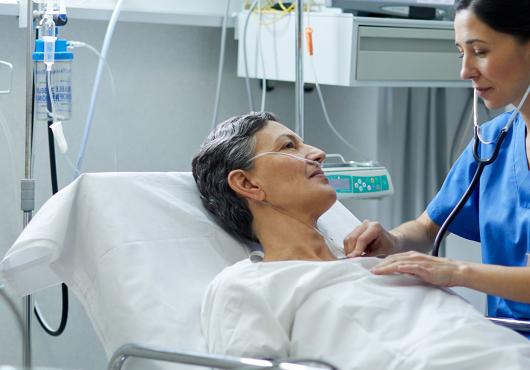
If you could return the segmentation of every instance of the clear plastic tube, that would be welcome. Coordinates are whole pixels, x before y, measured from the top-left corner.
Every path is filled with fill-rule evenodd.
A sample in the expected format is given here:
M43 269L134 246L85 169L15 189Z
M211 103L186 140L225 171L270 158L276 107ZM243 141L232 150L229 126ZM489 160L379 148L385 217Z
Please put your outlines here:
M50 109L52 109L48 113L54 123L50 127L52 130L54 138L62 154L66 153L68 149L68 145L64 133L61 120L62 118L56 113L54 97L53 96L51 78L51 70L47 70L46 73L48 93L50 101Z
M320 168L323 166L320 162L297 156L292 154L280 152L262 152L249 159L249 162L255 161L254 160L267 155L277 155L286 156L318 167Z
M42 21L41 21L39 34L41 39L45 38L46 37L56 37L56 30L55 23L52 16L48 14L47 15L43 17Z
M231 0L227 0L226 4L225 13L223 19L221 37L220 54L218 68L218 76L217 80L216 91L213 114L212 119L212 130L217 125L219 105L221 92L222 82L222 76L224 68L225 53L226 47L226 41L227 25Z
M306 223L294 216L290 214L290 212L279 207L264 199L263 203L268 205L277 211L307 227L317 232L324 240L333 255L337 256L338 259L345 259L346 257L343 249L335 243L335 242L322 232L320 231L316 225L311 225ZM253 161L264 156L271 155L277 155L289 157L302 162L321 168L322 164L319 162L287 153L277 152L262 152L249 159L249 163ZM254 257L253 262L257 262L264 257L260 255L255 253L250 257Z
M368 163L372 163L365 155L341 135L332 123L328 114L324 99L319 85L315 65L314 67L313 57L310 57L310 63L315 79L315 85L320 102L326 122L328 126L332 131L347 147L351 149L355 152Z
M91 99L81 145L80 152L79 152L75 166L74 178L76 178L80 175L83 162L86 151L89 136L92 126L95 109L96 100L103 69L103 59L106 59L112 37L124 0L119 0L112 14L105 36L101 53L102 57L98 64L97 70L92 92Z
M40 37L44 43L43 49L44 53L43 57L43 61L46 66L46 71L50 72L54 63L55 59L55 44L57 39L56 34L56 30L55 23L52 16L50 14L46 14L42 21L42 24L40 30Z
M265 62L264 58L262 42L262 17L263 13L261 10L259 13L258 43L259 45L258 51L260 56L260 60L261 64L263 77L262 78L262 90L261 99L260 112L264 112L266 103L266 96L267 92L266 89L267 85L266 76ZM262 9L262 5L261 0L259 0L259 8Z
M244 28L243 33L243 54L245 74L245 79L246 87L249 109L251 112L254 111L254 103L252 94L250 86L249 71L248 66L247 45L246 47L247 37L248 25L252 14L257 5L259 0L255 0L248 11L248 14L245 20Z
M49 116L54 120L56 119L56 114L55 103L52 90L51 75L51 70L47 70L46 72L47 86L48 94L50 101L50 107L51 111L48 111Z
M51 71L53 65L55 60L55 45L57 38L54 36L43 36L44 46L44 57L43 61L46 66L46 71Z
M354 146L347 140L342 136L332 123L328 113L324 99L320 87L318 80L316 69L314 65L313 56L313 39L312 41L313 30L311 26L311 11L307 11L307 22L306 35L308 44L307 47L309 54L309 59L315 81L315 85L325 120L328 126L337 137L341 141L349 148L351 149L366 161L364 162L351 162L355 164L366 165L371 165L375 162L369 160L361 151Z
M101 53L96 48L89 44L81 41L69 41L68 43L69 47L76 48L85 48L89 50L99 57L98 58L103 60L109 76L109 80L110 82L112 95L115 97L116 95L116 87L114 78L112 70L106 59L102 57Z
M112 96L115 97L117 96L115 82L112 70L106 58L103 57L99 50L94 47L86 42L78 41L69 41L68 44L69 48L85 48L89 50L98 56L99 60L103 60L106 69L108 73L111 91ZM114 140L113 157L114 169L117 173L118 169L118 151L117 146L118 140ZM70 159L66 156L67 163L74 173L76 172L75 166ZM115 133L116 137L119 130L119 125L115 125L116 132Z

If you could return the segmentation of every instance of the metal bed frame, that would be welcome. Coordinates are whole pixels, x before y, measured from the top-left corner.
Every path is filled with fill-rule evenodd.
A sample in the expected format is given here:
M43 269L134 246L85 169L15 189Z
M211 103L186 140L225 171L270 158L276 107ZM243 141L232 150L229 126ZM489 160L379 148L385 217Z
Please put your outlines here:
M174 352L163 349L146 347L135 344L126 344L119 348L113 355L109 363L107 370L121 370L123 366L128 358L138 358L168 362L220 369L237 369L241 370L260 369L327 370L335 370L335 367L318 360L298 360L274 361L259 359L247 358L243 358L210 354L204 354L193 352Z
M334 366L315 360L310 360L298 361L294 359L287 361L275 362L268 360L217 355L192 352L176 352L163 349L143 346L135 344L126 344L119 348L112 356L107 370L121 370L124 364L128 358L138 358L177 363L182 364L220 369L285 369L308 370L334 370ZM522 333L530 333L530 321L503 318L485 317L491 322Z

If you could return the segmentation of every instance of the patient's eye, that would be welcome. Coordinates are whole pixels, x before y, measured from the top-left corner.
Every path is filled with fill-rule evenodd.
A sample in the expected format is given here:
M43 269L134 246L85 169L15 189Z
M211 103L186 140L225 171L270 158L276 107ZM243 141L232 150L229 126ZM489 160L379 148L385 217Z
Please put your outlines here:
M282 150L287 149L294 149L296 146L296 144L294 143L295 142L290 140L288 141L282 145Z

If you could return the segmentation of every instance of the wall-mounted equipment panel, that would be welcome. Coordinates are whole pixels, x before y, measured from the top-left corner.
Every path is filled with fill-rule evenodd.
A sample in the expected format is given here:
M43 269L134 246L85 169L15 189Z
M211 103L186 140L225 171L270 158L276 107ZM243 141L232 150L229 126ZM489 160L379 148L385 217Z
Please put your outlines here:
M304 26L310 26L313 30L314 55L311 60L307 53L304 54L304 81L310 83L315 83L312 62L319 83L342 86L409 86L452 87L469 86L468 82L459 80L460 62L458 52L454 44L454 34L452 22L383 18L357 17L350 14L312 13L304 16ZM238 53L238 76L243 77L247 75L252 78L266 78L272 80L295 81L295 18L293 14L264 14L260 15L252 14L249 19L246 11L238 14L236 36L239 40ZM245 54L248 62L245 69Z

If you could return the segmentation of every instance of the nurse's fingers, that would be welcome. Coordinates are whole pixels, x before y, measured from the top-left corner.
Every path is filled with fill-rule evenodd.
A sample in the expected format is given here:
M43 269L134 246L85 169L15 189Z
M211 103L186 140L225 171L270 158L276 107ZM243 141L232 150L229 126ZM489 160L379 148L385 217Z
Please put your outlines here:
M396 263L389 266L384 267L379 269L375 266L371 271L376 275L385 275L398 273L401 274L407 274L415 276L427 282L431 282L433 280L431 271L427 267L417 263Z
M351 243L348 247L349 253L345 254L350 257L367 256L376 255L387 252L388 246L384 244L387 239L384 237L387 232L378 222L373 222L365 219L362 226L362 232L353 234L351 241L345 240L346 244ZM356 241L353 243L353 238Z
M393 254L388 256L384 259L376 266L381 268L398 262L404 263L405 262L411 262L418 263L424 261L430 260L434 257L415 251L409 251L400 253Z
M421 264L405 260L406 261L394 260L394 261L383 263L378 264L370 269L371 272L377 275L388 275L390 274L410 272L409 270L405 271L402 269L406 267L411 269L411 266L418 266Z
M347 257L356 257L363 256L368 253L372 251L372 245L375 240L377 240L380 231L374 228L374 224L379 224L368 220L364 220L362 224L348 236L346 237L345 242L345 249Z
M408 251L410 252L399 253L388 256L371 269L373 273L382 275L387 274L391 274L399 272L399 266L407 264L419 264L424 262L423 256L427 256L426 255L413 251Z
M365 232L369 225L370 220L364 220L360 225L356 227L353 231L346 236L343 242L345 255L352 257L355 257L349 255L356 249L357 243L360 236Z
M428 283L445 287L457 285L458 281L455 278L460 264L456 261L450 260L443 258L434 257L417 252L406 252L388 257L380 263L372 268L371 272L377 275L386 275L398 273L410 274L418 277Z

